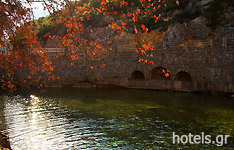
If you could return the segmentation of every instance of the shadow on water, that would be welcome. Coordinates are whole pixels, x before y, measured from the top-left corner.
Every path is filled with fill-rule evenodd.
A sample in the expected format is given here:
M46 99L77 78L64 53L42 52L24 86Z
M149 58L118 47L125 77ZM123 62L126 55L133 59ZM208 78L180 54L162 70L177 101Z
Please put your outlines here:
M3 94L0 98L0 109L1 110L0 118L5 126L4 132L8 133L13 148L18 149L42 149L91 148L134 149L166 149L170 148L174 149L178 148L189 149L219 149L216 144L210 145L198 144L192 145L172 144L172 131L180 135L191 133L200 135L201 132L215 136L221 134L232 135L227 144L221 148L228 149L234 147L234 142L233 138L234 134L234 101L226 97L202 94L154 91L142 90L116 89L84 89L54 88L52 89L20 89L13 94ZM37 142L41 144L34 144Z

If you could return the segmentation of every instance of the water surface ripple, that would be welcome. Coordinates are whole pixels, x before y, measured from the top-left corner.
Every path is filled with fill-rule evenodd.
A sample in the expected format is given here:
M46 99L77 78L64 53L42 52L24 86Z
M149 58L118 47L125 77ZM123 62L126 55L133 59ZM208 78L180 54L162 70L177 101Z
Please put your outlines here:
M38 90L28 90L22 89L14 94L3 94L0 98L0 125L4 132L9 135L11 145L14 150L37 150L92 149L175 149L179 148L188 149L231 149L234 147L233 138L230 138L228 144L218 147L215 145L192 145L172 144L172 132L176 132L179 135L191 133L196 134L204 132L213 136L220 134L234 135L234 100L220 96L202 95L187 93L180 93L118 89L47 89L42 91Z

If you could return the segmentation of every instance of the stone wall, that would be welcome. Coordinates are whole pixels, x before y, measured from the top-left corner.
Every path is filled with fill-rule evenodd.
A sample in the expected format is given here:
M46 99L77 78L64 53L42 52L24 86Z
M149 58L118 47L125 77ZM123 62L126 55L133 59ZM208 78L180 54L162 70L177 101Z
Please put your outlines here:
M57 86L61 87L62 86L94 86L95 84L104 85L114 85L131 88L152 89L184 91L200 91L221 92L234 93L234 52L233 47L229 47L222 45L223 41L203 40L205 41L193 41L187 42L187 45L184 44L172 45L153 51L155 64L144 64L138 61L141 57L138 53L131 51L121 50L121 45L119 45L118 49L114 49L102 55L101 61L91 62L95 69L90 69L90 61L80 54L78 61L72 62L72 65L67 65L71 62L66 62L66 59L61 57L57 58L54 56L57 54L49 54L51 59L55 65L55 74L61 78L58 80L47 82L46 85L50 87ZM170 80L158 79L152 79L152 70L157 67L161 67L170 71ZM131 78L133 71L140 71L144 75L145 79L135 79ZM181 70L192 78L189 81L177 78L176 77ZM102 63L106 64L104 68L101 68Z
M100 56L100 61L89 61L89 59L81 53L78 60L70 62L63 56L56 57L60 52L53 51L48 53L51 60L55 66L54 73L60 78L53 81L45 81L44 84L49 87L71 87L71 86L75 87L105 85L113 85L131 88L153 89L183 91L201 91L234 93L234 27L223 26L214 31L208 28L205 23L206 21L204 18L200 17L187 23L179 24L169 27L167 31L151 31L149 34L139 33L138 37L150 43L154 47L152 59L155 64L144 64L138 60L143 57L136 52L136 48L134 44L135 35L129 34L114 35L108 39L111 43L109 47L106 47L107 52ZM167 78L153 78L153 76L161 76L159 75L155 75L154 69L164 69L169 70L170 76ZM132 74L137 71L140 76L133 78ZM106 64L104 68L101 68L102 64ZM90 69L92 65L94 69Z

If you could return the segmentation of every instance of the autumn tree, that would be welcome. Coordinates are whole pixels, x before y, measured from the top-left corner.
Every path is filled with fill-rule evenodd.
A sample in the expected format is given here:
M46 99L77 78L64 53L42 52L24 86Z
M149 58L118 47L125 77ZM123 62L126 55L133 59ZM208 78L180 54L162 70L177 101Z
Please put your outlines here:
M107 51L106 47L111 44L107 38L98 41L90 36L95 32L99 32L96 25L103 18L109 17L109 21L104 21L99 25L114 31L108 36L110 37L112 33L117 33L121 34L130 33L135 34L135 41L136 51L141 57L140 62L147 64L155 64L149 57L153 57L152 51L154 50L153 44L141 39L140 34L147 34L152 24L150 21L156 24L160 22L168 22L169 20L168 15L162 11L168 7L168 4L166 0L159 0L155 1L151 0L91 0L70 1L66 0L62 1L43 1L44 6L51 14L50 16L51 26L55 27L62 26L64 31L62 35L45 31L44 29L43 34L37 34L38 30L35 29L35 22L32 18L33 14L30 5L30 1L21 2L14 0L5 0L0 2L1 14L0 18L4 22L0 25L1 47L6 47L5 40L9 41L8 48L7 46L8 52L0 55L0 67L2 88L7 88L14 89L15 80L16 72L20 72L20 75L25 74L22 78L24 82L31 81L38 82L38 83L46 77L48 80L57 78L53 74L54 69L52 64L46 56L46 52L43 48L41 42L43 38L53 37L61 41L59 47L63 47L65 50L65 56L71 66L73 61L79 60L79 54L81 53L87 57L89 61L87 65L89 66L91 70L95 68L93 64L94 61L100 61L100 57ZM179 1L171 0L175 5L179 5ZM105 67L105 63L101 63L101 68Z
M21 79L26 83L27 79L31 80L35 82L40 81L41 77L39 72L46 72L48 79L55 77L52 75L53 67L47 58L40 45L40 43L37 38L36 34L33 30L32 25L33 24L32 15L33 15L32 10L26 1L24 3L20 1L12 0L5 0L0 2L0 8L1 13L0 18L2 22L0 26L0 43L1 49L4 48L8 51L0 53L0 70L1 74L0 78L1 82L1 88L6 89L15 90L15 84L20 81L15 80L17 76L21 75ZM16 74L20 72L22 74Z
M66 27L66 34L63 36L57 36L57 38L61 40L61 46L66 49L66 55L73 60L77 60L80 49L87 57L88 55L90 61L97 59L102 53L106 51L105 46L106 44L110 44L110 41L106 40L101 41L97 41L90 36L94 30L93 29L100 27L99 22L102 22L102 27L108 27L116 32L123 33L131 33L135 34L135 40L136 50L141 56L143 58L138 61L140 62L153 64L153 61L147 61L154 55L150 52L154 49L151 43L140 38L139 33L147 34L149 27L144 24L146 20L150 20L154 23L163 22L168 22L169 20L168 16L161 11L167 7L167 2L159 0L158 1L144 0L135 0L129 1L121 0L105 1L107 0L96 1L98 0L90 1L84 1L72 1L68 2L64 8L58 12L56 14L53 19L53 23L58 24L64 23ZM103 17L109 17L112 22L104 21ZM175 4L179 5L179 1L174 1ZM93 69L93 66L90 68ZM92 29L89 28L91 26Z

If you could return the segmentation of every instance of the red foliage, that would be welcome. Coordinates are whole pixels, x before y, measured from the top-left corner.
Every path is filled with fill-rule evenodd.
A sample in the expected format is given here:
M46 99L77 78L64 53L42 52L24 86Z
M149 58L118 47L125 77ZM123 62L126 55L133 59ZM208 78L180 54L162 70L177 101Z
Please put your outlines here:
M134 43L136 47L136 51L141 57L138 62L153 64L155 63L149 58L153 56L152 52L154 48L151 43L140 39L140 33L147 33L148 29L145 25L140 22L145 15L155 19L154 21L156 24L159 20L166 21L170 19L162 17L162 14L154 15L155 10L167 6L166 1L139 0L141 7L132 7L133 3L129 3L125 0L115 1L114 2L123 8L127 7L128 9L118 12L110 5L111 1L100 0L100 8L89 7L92 6L86 3L81 6L79 1L65 1L68 3L63 2L51 1L51 5L46 5L45 9L56 11L58 4L66 6L58 12L59 15L52 19L54 25L64 24L67 30L65 36L61 37L57 36L56 39L60 40L61 44L57 47L63 47L69 63L71 65L79 59L79 54L83 54L87 56L90 61L87 65L93 70L94 66L91 61L95 60L100 61L100 56L107 51L106 44L110 44L110 41L93 39L92 36L97 33L103 32L102 29L95 29L91 30L83 25L83 22L89 20L91 13L94 13L104 15L119 15L119 18L124 18L121 20L117 20L108 26L111 29L117 32L123 33L129 30L128 25L133 28L136 39ZM15 89L14 82L15 84L14 78L16 70L20 72L27 72L23 80L26 84L29 81L40 82L42 78L40 74L45 74L48 80L60 79L53 74L54 68L52 64L46 56L46 51L42 48L40 43L35 35L36 33L33 31L31 18L32 14L31 9L24 7L20 1L15 3L14 1L7 1L0 3L1 12L4 14L0 16L1 23L0 28L0 43L2 48L4 44L3 38L9 37L10 41L9 52L5 55L0 54L0 69L4 70L5 74L0 76L2 88ZM50 33L46 33L44 37L51 37ZM101 68L105 67L106 63L102 63ZM43 84L40 83L38 87L43 87ZM169 77L168 72L164 76ZM178 6L180 1L176 0ZM18 9L13 9L16 5Z

